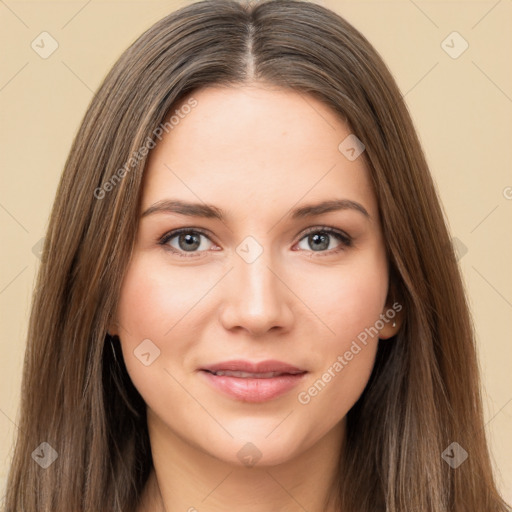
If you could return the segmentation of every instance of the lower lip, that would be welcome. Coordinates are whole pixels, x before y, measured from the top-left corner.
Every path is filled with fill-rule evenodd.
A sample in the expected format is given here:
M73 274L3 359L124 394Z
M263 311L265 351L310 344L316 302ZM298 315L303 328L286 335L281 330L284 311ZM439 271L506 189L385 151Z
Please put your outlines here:
M306 373L292 375L286 374L271 378L244 378L225 376L217 376L207 371L200 371L206 378L209 384L218 390L240 401L251 402L255 403L268 401L279 397L285 394L299 384Z

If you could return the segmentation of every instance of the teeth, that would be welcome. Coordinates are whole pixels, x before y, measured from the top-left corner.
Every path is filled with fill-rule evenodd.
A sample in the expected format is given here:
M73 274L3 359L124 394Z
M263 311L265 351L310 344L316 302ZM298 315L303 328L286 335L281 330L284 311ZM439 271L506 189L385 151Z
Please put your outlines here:
M282 375L284 374L280 372L252 373L240 371L232 371L226 370L228 371L220 371L212 372L217 376L226 376L242 378L271 378Z

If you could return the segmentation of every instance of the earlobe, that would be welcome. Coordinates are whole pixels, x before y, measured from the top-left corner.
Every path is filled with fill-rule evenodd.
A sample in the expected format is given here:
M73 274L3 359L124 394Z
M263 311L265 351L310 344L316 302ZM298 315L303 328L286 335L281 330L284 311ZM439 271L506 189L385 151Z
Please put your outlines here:
M403 321L403 308L401 304L395 301L392 306L386 307L385 311L381 315L382 323L384 324L382 328L379 333L379 339L388 339L396 335L400 329L402 325Z
M394 336L398 333L400 327L399 323L395 320L389 324L384 326L382 330L380 331L379 335L379 339L388 339Z

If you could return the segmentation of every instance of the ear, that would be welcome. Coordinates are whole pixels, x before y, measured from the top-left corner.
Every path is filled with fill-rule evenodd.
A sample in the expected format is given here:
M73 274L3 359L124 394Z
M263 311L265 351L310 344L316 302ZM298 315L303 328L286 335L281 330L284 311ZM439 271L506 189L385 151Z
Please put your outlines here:
M404 313L402 303L395 301L391 304L387 304L380 316L381 322L384 324L382 328L379 332L379 339L388 339L396 335L402 325L404 317Z

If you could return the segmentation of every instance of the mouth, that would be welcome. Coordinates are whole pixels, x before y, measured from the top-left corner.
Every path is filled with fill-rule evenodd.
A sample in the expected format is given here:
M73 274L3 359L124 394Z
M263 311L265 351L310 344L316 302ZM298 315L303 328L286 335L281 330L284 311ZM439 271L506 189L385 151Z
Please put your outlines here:
M200 373L205 377L207 383L217 391L238 401L258 403L275 399L291 391L304 377L307 371L291 365L277 361L265 361L258 363L254 363L247 361L229 361L200 369Z
M242 378L252 378L267 379L277 377L284 375L296 375L304 373L300 371L294 372L274 372L258 373L239 371L222 370L213 372L208 370L204 370L213 375L218 376L224 376Z

